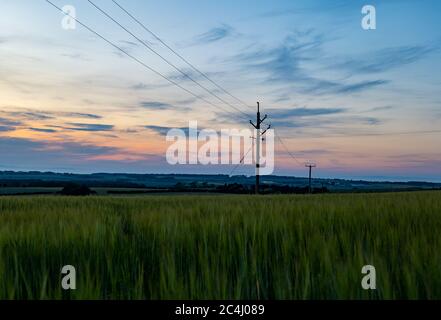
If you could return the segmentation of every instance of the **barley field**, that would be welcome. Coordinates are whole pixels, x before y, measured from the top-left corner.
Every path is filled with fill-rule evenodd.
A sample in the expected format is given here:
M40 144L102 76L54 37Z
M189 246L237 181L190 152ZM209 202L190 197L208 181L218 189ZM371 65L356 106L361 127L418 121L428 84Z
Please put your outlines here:
M441 191L407 193L301 195L285 196L214 196L72 197L0 197L0 299L441 299ZM361 268L365 265L376 266L377 290L367 291L361 288ZM64 291L61 287L61 267L72 264L76 269L76 290Z

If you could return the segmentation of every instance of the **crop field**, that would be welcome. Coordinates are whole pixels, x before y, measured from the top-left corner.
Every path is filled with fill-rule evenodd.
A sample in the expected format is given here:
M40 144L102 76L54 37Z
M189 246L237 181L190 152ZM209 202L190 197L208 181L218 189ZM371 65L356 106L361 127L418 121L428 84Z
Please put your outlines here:
M300 195L286 196L210 196L70 197L52 196L0 197L0 299L441 299L441 191L408 193ZM61 269L65 264L76 267L76 290L64 291L61 286ZM376 290L363 290L361 269L365 264L376 267Z

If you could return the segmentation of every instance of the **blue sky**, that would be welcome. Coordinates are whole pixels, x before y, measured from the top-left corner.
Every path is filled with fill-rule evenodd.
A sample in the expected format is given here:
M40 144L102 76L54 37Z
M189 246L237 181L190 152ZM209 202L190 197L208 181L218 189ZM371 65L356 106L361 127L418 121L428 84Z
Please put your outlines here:
M439 91L441 80L441 41L440 2L427 0L337 1L142 1L120 0L121 4L191 62L234 95L254 106L256 101L260 101L272 124L300 162L312 160L319 164L317 174L323 177L441 181L441 97ZM164 162L165 139L163 135L165 128L183 128L192 120L198 120L202 128L246 127L238 112L226 106L217 109L191 96L140 66L80 26L70 32L61 28L62 15L43 0L1 0L0 40L0 146L3 156L0 160L0 170L47 170L77 172L128 172L229 173L230 167L172 167ZM217 105L222 105L174 70L101 14L87 0L67 1L52 0L61 7L67 4L75 6L78 18L150 66ZM93 1L187 73L190 69L130 19L109 0ZM305 169L292 159L281 146L277 146L276 174L305 175ZM366 4L375 5L377 12L377 30L361 29L361 8ZM252 112L221 93L224 99L247 113ZM252 167L241 167L238 173L253 174ZM191 73L199 81L209 88L210 83Z

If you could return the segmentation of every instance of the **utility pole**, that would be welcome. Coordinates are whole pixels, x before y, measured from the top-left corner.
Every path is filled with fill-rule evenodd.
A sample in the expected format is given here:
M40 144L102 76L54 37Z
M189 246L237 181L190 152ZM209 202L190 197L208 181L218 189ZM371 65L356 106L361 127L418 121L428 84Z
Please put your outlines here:
M267 115L265 115L263 119L261 118L260 109L260 102L257 102L257 111L256 124L254 124L251 119L250 121L251 125L256 129L256 178L255 193L259 195L260 186L259 188L260 182L260 156L261 142L261 138L267 131L271 126L269 125L267 129L263 132L261 134L261 124L267 119Z
M315 168L316 166L316 164L312 163L307 163L306 162L305 167L309 168L309 186L308 190L311 195L312 192L312 168Z

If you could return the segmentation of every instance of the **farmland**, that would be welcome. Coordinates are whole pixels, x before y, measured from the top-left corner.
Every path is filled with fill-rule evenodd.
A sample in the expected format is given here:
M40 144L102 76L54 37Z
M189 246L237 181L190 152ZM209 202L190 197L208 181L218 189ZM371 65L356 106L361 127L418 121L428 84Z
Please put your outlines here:
M0 197L0 299L441 299L441 191L393 193L249 196L197 196L193 195L116 197L112 196L71 197L45 196ZM77 289L73 291L62 291L60 268L65 265L74 265L77 271ZM361 268L365 265L375 265L377 276L377 290L366 291L361 288Z

